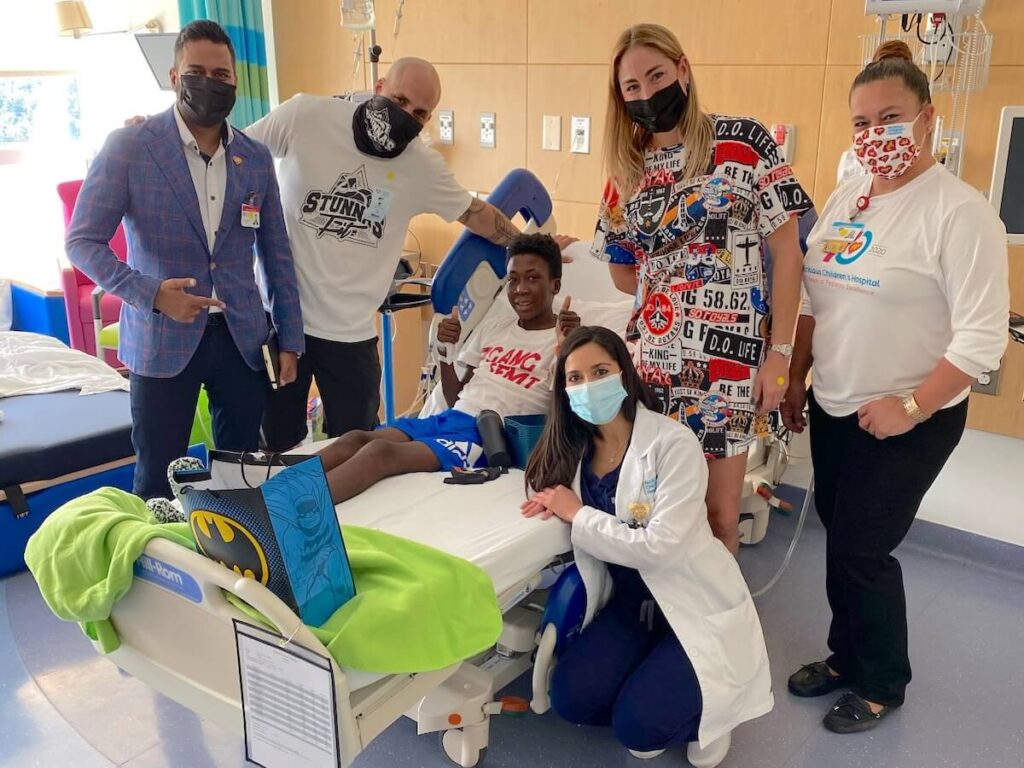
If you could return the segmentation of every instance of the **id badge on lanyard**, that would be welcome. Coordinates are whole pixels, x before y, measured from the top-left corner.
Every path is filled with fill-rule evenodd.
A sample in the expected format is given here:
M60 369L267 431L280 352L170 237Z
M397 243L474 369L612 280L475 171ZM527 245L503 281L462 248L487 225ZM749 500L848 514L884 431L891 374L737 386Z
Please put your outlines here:
M256 192L250 192L246 197L241 208L241 226L245 228L258 229L260 226L260 208L256 203Z

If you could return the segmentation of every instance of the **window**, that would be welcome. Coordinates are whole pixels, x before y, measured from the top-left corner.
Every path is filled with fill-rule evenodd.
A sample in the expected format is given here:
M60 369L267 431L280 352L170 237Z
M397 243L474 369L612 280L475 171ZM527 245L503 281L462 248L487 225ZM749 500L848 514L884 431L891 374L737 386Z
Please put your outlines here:
M56 190L57 183L84 175L87 155L83 145L78 81L73 73L0 73L0 277L8 277L45 289L59 289L61 261L63 257L63 214Z
M61 289L60 267L64 262L64 214L55 187L61 182L84 178L90 160L99 151L110 132L134 115L153 115L168 108L174 95L160 90L132 34L116 31L132 28L150 18L160 18L168 29L176 28L178 0L109 0L88 4L97 34L76 39L58 36L52 2L16 0L1 0L0 34L0 278L12 278L44 289Z
M66 139L78 142L81 138L81 112L79 100L77 79L71 75L50 75L46 76L26 76L0 77L0 144L8 148L12 145L28 144L34 136L49 133L51 129ZM54 109L57 115L57 125L45 126L44 121L50 117ZM52 104L53 110L47 108Z

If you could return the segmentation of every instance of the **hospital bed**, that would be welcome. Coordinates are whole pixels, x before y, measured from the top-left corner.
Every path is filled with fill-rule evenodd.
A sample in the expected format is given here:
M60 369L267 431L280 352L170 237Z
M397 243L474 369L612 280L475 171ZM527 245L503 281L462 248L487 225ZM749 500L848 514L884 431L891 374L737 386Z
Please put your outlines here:
M135 458L131 438L131 416L128 392L112 391L83 395L76 389L5 396L0 393L0 532L0 577L24 568L24 544L50 512L70 500L104 485L131 490ZM79 356L90 365L98 366L102 374L121 380L116 371L83 352L71 350L57 340L26 333L6 332L0 334L0 350L4 358L0 376L9 387L21 369L31 366L32 378L46 388L59 388L62 375L67 374L69 384L93 378L75 370L74 362L65 368L64 361ZM18 363L22 355L33 362L19 367ZM29 381L23 389L32 389Z
M346 766L378 735L402 715L416 720L419 734L440 732L443 751L455 764L468 768L477 764L488 743L490 716L501 711L494 694L529 669L538 645L545 589L563 569L571 549L568 527L556 520L524 519L518 511L524 495L524 474L516 470L480 486L445 486L441 474L416 474L390 478L336 507L340 524L368 527L423 543L478 565L491 577L504 619L502 633L492 650L444 669L414 674L376 675L331 664L335 693L341 765ZM145 549L145 573L138 567L133 587L113 608L111 619L122 645L109 656L119 667L208 719L244 736L244 729L233 620L252 621L225 597L230 593L264 615L276 629L283 643L296 643L329 659L329 652L288 607L269 590L192 551L162 539L152 540ZM434 282L434 308L443 317L457 304L467 335L487 311L503 311L504 299L489 307L504 271L503 257L482 240L468 235L453 249ZM601 322L624 329L631 305L609 290L606 266L577 253L576 261L566 266L562 287L585 322ZM545 709L547 668L535 671L535 708ZM531 199L539 195L539 182L521 174L517 182ZM499 205L508 215L524 209L513 196ZM555 638L544 632L543 658L550 663Z
M445 752L457 764L471 768L488 742L489 716L501 710L493 704L494 693L529 669L541 612L524 604L541 583L541 573L570 550L569 529L556 520L523 519L517 509L523 497L523 475L517 471L481 486L444 487L439 475L412 475L385 480L358 497L338 506L343 533L346 525L358 525L409 538L473 562L491 577L506 622L497 646L481 656L439 671L385 676L332 666L336 695L338 731L342 765L347 766L375 737L406 713L417 721L419 733L442 732ZM329 652L273 593L253 580L242 578L204 556L160 538L146 546L148 579L137 578L127 595L115 605L111 619L122 645L109 656L118 666L204 717L242 735L243 723L232 619L253 621L226 600L225 593L232 593L266 616L282 636L329 659Z

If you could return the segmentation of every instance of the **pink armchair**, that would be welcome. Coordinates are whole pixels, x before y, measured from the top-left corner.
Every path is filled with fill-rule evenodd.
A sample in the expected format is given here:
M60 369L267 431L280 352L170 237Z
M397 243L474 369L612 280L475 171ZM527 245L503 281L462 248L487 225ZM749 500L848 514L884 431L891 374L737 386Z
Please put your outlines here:
M97 324L94 317L94 300L93 293L97 286L92 280L74 266L62 269L62 281L71 346L96 356ZM62 182L56 188L63 205L65 224L65 229L69 228L78 195L82 185L82 180ZM120 298L104 293L98 298L100 326L106 326L117 322L121 304ZM127 257L127 247L123 227L119 225L109 245L118 259L124 261ZM123 367L114 351L106 350L103 355L107 363L115 367Z

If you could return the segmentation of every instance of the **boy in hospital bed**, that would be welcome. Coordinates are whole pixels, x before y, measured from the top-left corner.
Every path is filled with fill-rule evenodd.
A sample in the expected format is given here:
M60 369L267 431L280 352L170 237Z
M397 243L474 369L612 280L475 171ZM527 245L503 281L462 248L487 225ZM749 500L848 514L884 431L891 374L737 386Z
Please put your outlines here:
M334 502L339 503L358 494L384 478L400 474L485 466L486 460L475 420L483 410L492 410L503 416L546 413L550 392L550 375L559 339L580 324L579 317L570 310L568 297L556 317L552 303L561 286L562 260L558 244L548 235L519 235L507 249L507 296L515 314L492 313L482 321L457 357L467 373L460 379L451 360L441 363L441 387L450 409L432 417L399 419L393 426L372 431L350 431L320 452ZM461 327L456 311L438 325L438 344L453 345L460 341Z

